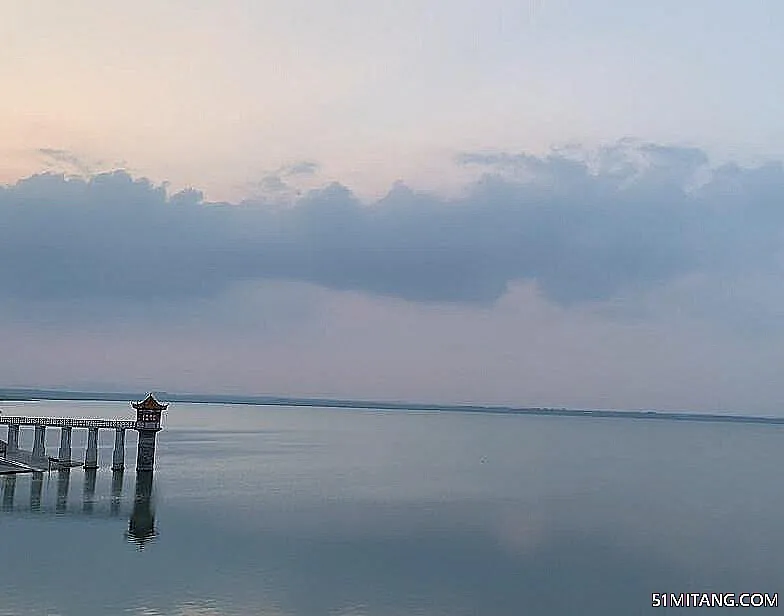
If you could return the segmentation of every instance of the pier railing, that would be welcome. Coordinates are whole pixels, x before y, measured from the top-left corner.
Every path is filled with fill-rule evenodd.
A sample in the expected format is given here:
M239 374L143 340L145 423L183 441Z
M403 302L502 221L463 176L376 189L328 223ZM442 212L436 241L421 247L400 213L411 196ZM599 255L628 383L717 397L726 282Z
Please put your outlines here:
M136 428L137 422L134 420L117 420L74 418L33 417L13 416L4 416L0 415L0 425L34 426L38 425L51 427L91 428L114 429L132 429Z

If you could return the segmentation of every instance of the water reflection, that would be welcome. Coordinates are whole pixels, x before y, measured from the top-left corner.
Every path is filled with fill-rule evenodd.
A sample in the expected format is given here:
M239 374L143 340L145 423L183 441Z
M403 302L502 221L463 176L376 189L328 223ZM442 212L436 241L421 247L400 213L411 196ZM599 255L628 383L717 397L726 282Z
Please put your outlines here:
M108 512L106 506L106 494L102 494L98 488L98 471L94 469L83 470L81 507L71 499L71 481L72 469L65 468L51 473L38 472L25 475L10 474L2 477L2 494L0 498L0 507L5 514L34 513L38 515L52 514L59 518L69 517L114 518L119 516L125 511L129 516L128 529L124 536L130 542L142 549L159 535L155 526L154 505L154 473L150 471L136 473L132 502L123 498L124 486L124 471L112 471L108 497ZM30 486L29 501L26 508L18 502L17 493L27 480Z
M40 511L41 507L41 502L43 483L43 473L39 472L32 473L30 496L30 511Z
M111 493L111 511L112 515L118 515L119 511L123 485L123 480L124 474L123 470L115 470L112 472Z
M154 525L155 520L151 502L153 479L153 471L139 471L136 476L134 504L129 524L129 529L126 537L131 541L137 544L140 550L144 548L145 544L157 536L157 532Z
M97 469L88 469L84 471L85 477L84 477L83 500L82 510L84 514L89 514L93 513L93 507L95 498L95 494L97 477Z
M57 488L56 513L61 515L67 511L68 492L70 483L70 468L64 468L58 471Z
M2 495L2 507L4 511L8 511L13 510L13 506L16 484L16 475L10 475L5 477L5 480L3 484Z

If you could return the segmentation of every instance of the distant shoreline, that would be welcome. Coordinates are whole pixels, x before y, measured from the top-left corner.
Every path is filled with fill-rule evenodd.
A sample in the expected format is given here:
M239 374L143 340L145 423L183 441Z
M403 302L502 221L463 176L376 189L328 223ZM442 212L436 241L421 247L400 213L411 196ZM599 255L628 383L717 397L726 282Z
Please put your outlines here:
M179 394L156 392L167 401L177 403L216 404L230 404L342 408L373 410L424 411L443 412L460 412L540 416L653 420L784 425L784 417L711 413L640 410L591 410L556 408L520 407L493 405L448 405L360 400L259 396L208 395L204 394ZM121 402L133 400L139 397L140 393L70 391L14 388L0 389L0 403L43 400L54 401L104 401Z

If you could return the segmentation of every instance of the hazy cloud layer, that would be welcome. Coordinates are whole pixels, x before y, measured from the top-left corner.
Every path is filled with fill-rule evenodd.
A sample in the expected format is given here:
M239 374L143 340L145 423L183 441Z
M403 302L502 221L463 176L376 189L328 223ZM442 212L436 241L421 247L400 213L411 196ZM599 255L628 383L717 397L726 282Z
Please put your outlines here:
M339 183L309 193L288 207L254 203L207 204L196 189L168 196L165 188L120 171L97 175L85 180L49 174L37 175L0 189L0 277L5 298L49 300L55 298L207 297L227 290L234 283L261 280L301 281L335 289L349 289L419 301L491 303L503 295L511 281L533 281L547 298L562 304L611 298L695 272L778 274L784 224L784 171L778 162L749 169L733 164L711 169L702 150L625 142L597 151L559 151L545 157L503 153L465 153L457 164L477 166L484 173L460 198L450 200L413 192L401 183L376 203L364 204ZM314 172L316 164L307 162L281 171L280 176Z

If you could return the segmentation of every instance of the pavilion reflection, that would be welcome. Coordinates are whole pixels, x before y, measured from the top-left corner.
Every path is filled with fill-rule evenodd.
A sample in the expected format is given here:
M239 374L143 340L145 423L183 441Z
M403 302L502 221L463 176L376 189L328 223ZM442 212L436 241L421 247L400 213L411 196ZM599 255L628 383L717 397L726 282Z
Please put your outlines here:
M157 534L152 503L153 471L138 471L136 477L134 503L133 509L130 519L128 532L126 536L129 540L137 544L140 550L144 548L145 544L149 541L154 540Z
M136 471L132 500L123 496L125 479L123 471L113 471L110 479L108 499L99 490L99 471L92 469L83 470L81 508L69 499L73 469L65 468L54 472L56 479L50 474L38 472L25 475L10 474L2 477L0 501L0 510L5 514L32 512L38 515L52 514L58 517L71 517L114 518L128 514L128 525L125 538L142 549L159 535L155 526L154 503L154 471ZM29 501L22 504L16 492L25 491L25 485L29 480Z

